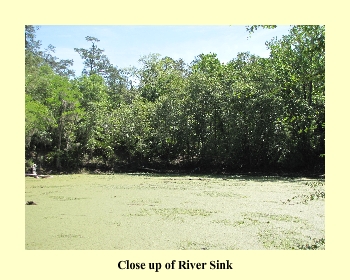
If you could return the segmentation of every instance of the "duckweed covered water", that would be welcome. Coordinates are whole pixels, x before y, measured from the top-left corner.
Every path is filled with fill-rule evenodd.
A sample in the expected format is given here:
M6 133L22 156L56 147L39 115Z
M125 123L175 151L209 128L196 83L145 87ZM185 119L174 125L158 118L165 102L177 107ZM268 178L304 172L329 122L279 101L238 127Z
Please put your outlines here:
M288 179L276 177L242 177L234 176L218 177L204 176L198 177L137 174L99 175L57 175L47 179L26 178L25 197L26 201L33 201L37 205L25 205L25 249L47 249L134 250L209 250L262 249L302 249L307 248L324 249L325 224L324 209L325 202L324 189L324 181L312 180L306 178Z

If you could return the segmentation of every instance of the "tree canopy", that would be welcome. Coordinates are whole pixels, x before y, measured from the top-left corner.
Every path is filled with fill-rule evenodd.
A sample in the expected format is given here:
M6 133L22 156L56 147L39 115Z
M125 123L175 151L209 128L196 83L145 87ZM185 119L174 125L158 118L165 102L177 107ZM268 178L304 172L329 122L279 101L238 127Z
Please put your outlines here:
M271 56L263 58L247 52L239 53L226 64L220 62L215 53L199 54L190 64L157 54L141 57L139 68L120 69L110 63L108 58L98 46L99 39L89 36L85 39L92 44L89 49L75 48L84 62L84 70L78 77L71 68L73 60L61 60L54 56L55 47L50 45L43 51L35 33L38 27L25 26L25 149L27 162L36 161L42 169L68 170L75 171L84 168L96 168L115 171L142 168L189 170L199 169L204 172L289 171L324 172L325 138L325 26L315 25L291 26L288 34L279 39L274 39L266 43ZM276 28L270 26L246 26L251 37L258 28Z

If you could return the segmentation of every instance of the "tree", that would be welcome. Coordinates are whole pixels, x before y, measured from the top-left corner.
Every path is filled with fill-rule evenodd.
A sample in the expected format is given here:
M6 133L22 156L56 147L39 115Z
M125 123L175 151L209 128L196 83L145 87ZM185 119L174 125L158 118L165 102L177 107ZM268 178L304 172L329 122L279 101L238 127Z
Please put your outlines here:
M111 119L115 134L114 133L113 146L115 151L122 160L126 158L128 163L135 163L139 165L146 161L150 155L150 151L152 144L152 122L153 104L141 98L137 98L130 104L121 104L120 108L114 111Z
M103 78L96 74L92 74L89 76L81 76L74 81L74 85L80 93L80 102L83 112L78 127L78 138L82 147L82 153L87 156L87 161L91 161L94 156L101 157L103 153L106 140L109 136L109 132L105 130L109 125L110 118L109 117L113 108L107 93L107 87Z
M93 37L86 37L92 44L91 49L75 49L84 60L85 68L82 76L72 79L68 71L68 65L54 57L54 47L50 45L46 51L40 51L40 42L35 39L35 27L26 26L26 71L25 75L26 111L26 157L34 157L40 154L58 169L62 167L99 166L114 168L120 164L138 165L151 164L162 166L177 165L186 168L202 167L201 170L256 171L286 170L290 171L311 170L318 166L324 169L324 156L325 120L325 26L291 26L289 33L281 38L265 42L270 52L270 58L263 58L246 52L240 53L226 64L221 63L216 54L199 54L189 66L182 61L153 54L140 58L141 68L119 69L110 63L97 44L99 40ZM275 26L252 26L247 29L252 33L259 28L275 28Z
M25 97L25 146L26 148L30 147L33 137L33 136L37 135L37 143L42 143L47 144L51 143L51 139L47 132L52 124L53 120L49 110L46 106L37 101L33 100L33 99L30 95L26 94Z
M79 105L80 94L74 87L71 81L67 78L54 73L54 71L45 63L37 68L31 68L26 71L26 82L25 86L26 98L26 102L25 106L26 112L26 151L28 155L32 151L38 154L47 154L48 162L56 158L56 168L61 168L61 158L63 155L67 157L76 147L75 137L76 125L79 119L80 110ZM40 159L42 165L44 161Z
M68 68L73 65L73 60L61 60L53 55L55 51L55 47L50 44L43 52L41 49L41 40L36 40L36 36L35 32L40 28L38 26L26 25L25 28L25 59L26 73L33 72L42 65L46 64L56 73L63 76L69 77L74 76L74 71Z
M314 166L316 162L324 166L324 161L320 158L320 154L324 154L324 147L325 85L325 27L317 25L301 25L299 26L291 26L290 32L279 40L274 39L266 43L271 53L270 57L271 65L270 71L273 75L275 87L276 96L282 98L283 113L278 117L278 128L285 133L279 146L283 156L281 156L280 161L285 167L294 168L304 168Z
M36 36L35 32L39 29L39 27L31 25L26 25L25 28L25 48L26 54L30 52L30 53L35 54L40 54L41 41L40 40L36 40Z
M276 84L280 86L282 96L285 102L285 106L284 111L285 115L282 119L282 124L289 129L292 137L287 148L291 152L286 161L300 167L309 167L313 165L317 162L324 161L318 156L324 153L324 129L325 103L325 30L324 26L313 25L315 26L293 26L289 34L285 36L280 40L273 40L267 44L271 51L271 59L274 65L277 79Z
M55 124L52 127L55 138L55 145L53 157L56 159L56 168L59 169L62 167L61 162L62 155L66 159L65 163L70 164L74 163L74 157L70 157L70 154L80 145L76 141L77 125L80 120L82 113L80 106L80 102L81 94L68 78L57 75L54 75L50 81L49 90L49 95L45 100L44 104L49 108L52 115L55 120Z
M191 65L191 71L188 80L188 92L190 97L187 106L190 117L188 123L192 131L190 135L189 147L195 147L195 152L194 156L203 164L219 162L220 146L220 141L222 138L222 130L223 126L222 119L222 100L223 90L221 80L224 69L216 54L211 53L198 55Z
M260 28L269 29L274 29L278 26L276 25L253 25L251 26L246 26L246 30L250 35L251 36L254 32Z
M98 48L96 43L100 41L100 40L94 37L88 36L84 38L89 42L91 42L92 45L90 49L78 48L74 48L75 51L78 52L81 57L84 61L84 65L83 74L88 75L98 74L104 76L108 73L107 72L111 65L107 56L103 54L104 50Z
M182 152L183 148L181 143L183 142L179 134L183 128L180 123L183 119L183 111L182 106L185 95L186 75L186 66L182 60L174 60L169 57L162 58L157 53L144 57L139 61L144 64L138 73L140 82L139 87L140 96L150 103L154 103L154 110L151 124L153 129L152 144L152 152L153 158L157 158L168 162L177 157Z
M107 89L108 96L115 107L119 106L122 101L123 101L123 97L128 94L129 89L132 89L132 86L129 86L129 80L127 75L125 75L125 71L121 70L120 70L116 67L111 65L108 69L106 78L105 78Z
M47 63L54 71L54 72L62 76L69 77L74 77L75 73L74 70L69 69L69 67L73 65L73 60L65 59L67 60L61 60L55 56L54 55L55 51L55 47L54 46L50 44L45 50L42 55L43 58L46 64Z
M38 40L36 40L36 36L35 32L39 28L31 25L26 25L25 28L25 68L26 78L33 73L35 73L37 70L41 65L43 61L41 54L42 54L40 50L41 42Z

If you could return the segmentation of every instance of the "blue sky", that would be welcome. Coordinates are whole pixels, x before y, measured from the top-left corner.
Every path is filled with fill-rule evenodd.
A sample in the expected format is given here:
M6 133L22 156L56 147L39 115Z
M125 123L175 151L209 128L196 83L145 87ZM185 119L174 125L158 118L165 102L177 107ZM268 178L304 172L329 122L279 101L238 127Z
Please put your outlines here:
M121 68L132 66L139 67L141 66L138 61L142 56L152 53L159 53L162 57L168 56L174 59L182 58L187 64L194 60L196 56L202 53L216 53L220 61L225 63L236 57L237 53L247 51L263 57L268 57L269 53L264 43L276 36L280 39L283 34L288 34L289 26L280 26L276 29L271 30L259 29L249 38L244 26L204 25L195 25L191 26L179 25L174 26L158 25L151 26L121 25L109 26L69 25L42 25L36 33L37 39L42 41L42 49L44 49L50 44L56 47L55 56L61 59L74 59L74 64L73 68L79 76L83 68L83 64L79 54L74 51L74 48L89 48L92 44L84 39L87 35L99 38L98 47L104 50L111 63Z

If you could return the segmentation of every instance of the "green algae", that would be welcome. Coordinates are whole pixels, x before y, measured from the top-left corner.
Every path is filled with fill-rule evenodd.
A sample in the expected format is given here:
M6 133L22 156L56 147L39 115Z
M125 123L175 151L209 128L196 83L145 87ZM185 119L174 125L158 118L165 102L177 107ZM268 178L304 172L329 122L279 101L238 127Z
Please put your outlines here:
M259 178L213 177L207 176L197 177L172 175L160 176L144 174L88 175L79 174L55 176L45 179L25 178L25 201L34 201L36 205L25 205L25 249L30 250L74 249L107 250L153 250L228 250L251 249L287 249L324 248L324 246L308 245L307 240L324 240L324 197L309 201L308 205L302 204L291 205L283 203L289 198L309 193L311 188L316 191L324 185L310 180L306 184L302 181L279 178Z

